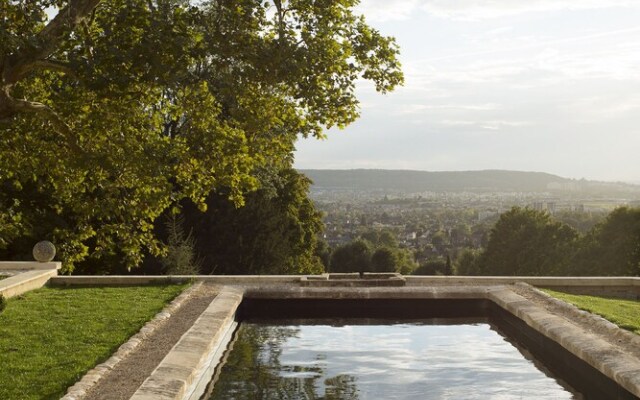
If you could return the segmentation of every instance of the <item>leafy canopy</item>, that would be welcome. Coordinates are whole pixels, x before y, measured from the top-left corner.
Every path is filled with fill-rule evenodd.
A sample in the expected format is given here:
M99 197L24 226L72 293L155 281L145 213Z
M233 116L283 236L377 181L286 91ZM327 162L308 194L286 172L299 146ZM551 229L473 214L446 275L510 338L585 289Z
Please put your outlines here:
M481 275L504 275L529 276L562 275L567 269L575 248L579 235L575 230L567 225L553 219L548 213L526 208L514 207L510 211L503 213L491 231L488 244L479 261L479 271Z
M139 264L145 251L158 255L165 251L151 229L157 217L186 198L205 210L207 194L223 186L234 203L241 206L244 193L257 187L254 171L263 166L282 168L290 164L294 143L298 136L324 138L323 130L333 126L344 127L358 117L358 103L354 91L357 78L372 81L379 92L387 92L403 81L394 40L383 36L352 11L356 0L301 0L258 2L251 0L109 0L40 0L26 1L0 0L0 251L13 258L26 254L35 241L47 238L57 244L67 271L89 254L97 257L121 254L129 267ZM58 11L51 19L46 9Z

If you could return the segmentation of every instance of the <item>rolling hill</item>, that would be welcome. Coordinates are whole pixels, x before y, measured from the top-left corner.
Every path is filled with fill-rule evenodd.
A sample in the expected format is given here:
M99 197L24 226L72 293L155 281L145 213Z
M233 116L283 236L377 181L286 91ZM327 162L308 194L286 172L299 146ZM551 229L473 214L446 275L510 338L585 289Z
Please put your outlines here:
M375 190L410 193L416 193L428 191L439 192L458 192L462 191L475 192L552 192L558 191L567 192L614 193L640 193L640 186L623 183L605 182L569 179L547 173L499 170L431 172L427 171L367 169L333 170L303 169L299 170L313 181L313 190L344 190L367 191Z

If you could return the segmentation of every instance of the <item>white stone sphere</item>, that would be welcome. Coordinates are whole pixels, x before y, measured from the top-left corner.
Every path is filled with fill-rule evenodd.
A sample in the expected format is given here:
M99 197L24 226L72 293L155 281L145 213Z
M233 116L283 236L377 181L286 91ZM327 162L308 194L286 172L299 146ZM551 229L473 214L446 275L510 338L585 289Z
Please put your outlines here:
M52 261L56 253L56 249L52 242L46 241L39 241L33 248L33 256L36 261L41 262L48 262Z

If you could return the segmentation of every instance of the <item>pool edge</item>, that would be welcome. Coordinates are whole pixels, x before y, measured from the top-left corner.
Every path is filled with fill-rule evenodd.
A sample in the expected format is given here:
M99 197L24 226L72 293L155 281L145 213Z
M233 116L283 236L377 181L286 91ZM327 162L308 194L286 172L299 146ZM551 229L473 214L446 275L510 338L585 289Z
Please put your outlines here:
M228 334L233 325L238 308L244 298L329 299L453 299L457 298L487 300L521 320L534 330L560 345L568 351L605 375L633 395L640 397L640 360L625 353L596 335L589 333L573 322L552 313L515 292L509 286L425 287L385 288L327 288L281 287L249 288L225 286L203 314L175 346L151 375L131 398L135 400L165 399L182 400L196 400L199 395L195 389L197 385L201 386L205 369L212 370L220 359L215 360L215 354L221 352L229 341Z

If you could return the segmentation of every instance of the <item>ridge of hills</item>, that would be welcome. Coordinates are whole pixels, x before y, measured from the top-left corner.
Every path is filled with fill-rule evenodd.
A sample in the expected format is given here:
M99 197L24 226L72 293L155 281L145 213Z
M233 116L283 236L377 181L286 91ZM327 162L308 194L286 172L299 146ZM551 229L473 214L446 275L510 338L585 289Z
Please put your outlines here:
M402 192L406 193L437 192L577 192L607 195L633 194L640 195L640 186L627 183L570 179L547 173L503 170L451 171L426 171L404 170L366 169L332 170L326 169L301 169L298 171L309 177L313 181L312 190L340 190Z

